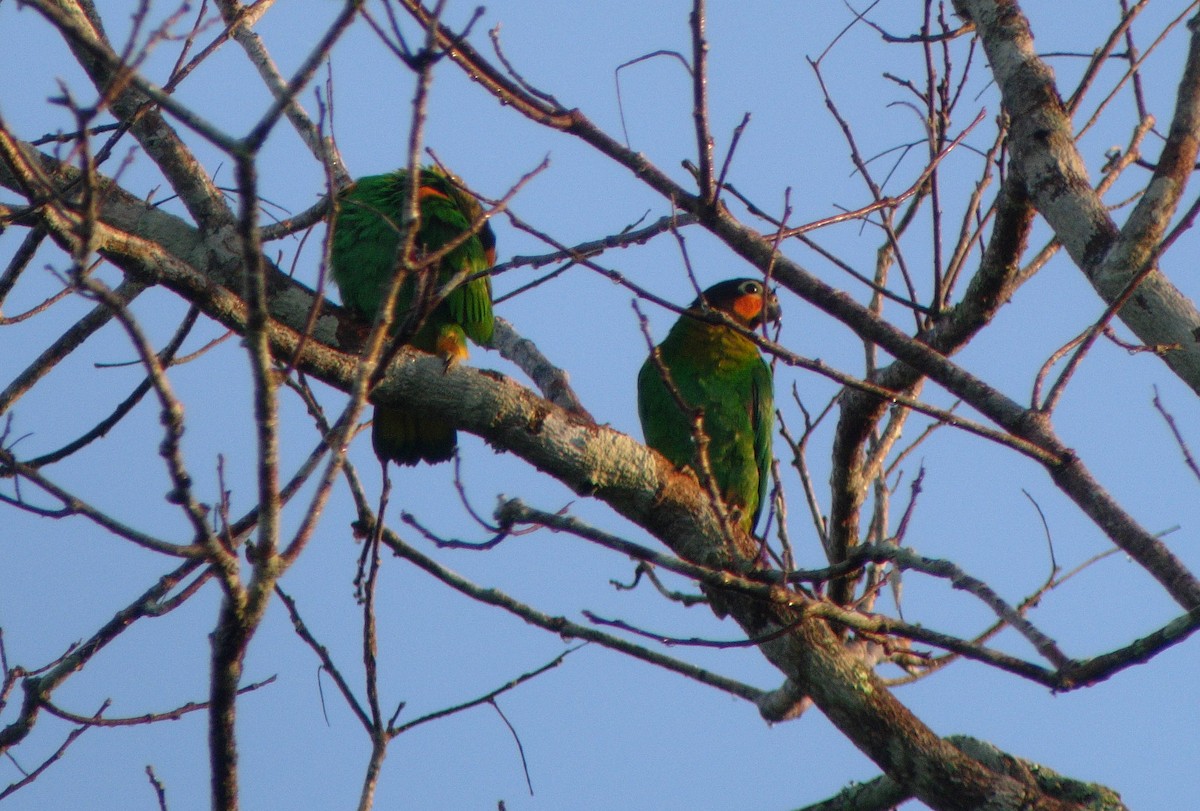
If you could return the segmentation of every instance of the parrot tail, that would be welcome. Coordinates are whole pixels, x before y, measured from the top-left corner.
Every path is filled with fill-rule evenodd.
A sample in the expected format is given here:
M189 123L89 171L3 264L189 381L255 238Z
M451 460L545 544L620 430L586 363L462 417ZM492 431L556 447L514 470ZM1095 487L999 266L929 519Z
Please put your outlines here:
M376 407L372 429L372 440L377 457L395 462L400 465L414 466L423 461L433 464L449 460L456 449L457 433L452 425L429 414L407 409Z

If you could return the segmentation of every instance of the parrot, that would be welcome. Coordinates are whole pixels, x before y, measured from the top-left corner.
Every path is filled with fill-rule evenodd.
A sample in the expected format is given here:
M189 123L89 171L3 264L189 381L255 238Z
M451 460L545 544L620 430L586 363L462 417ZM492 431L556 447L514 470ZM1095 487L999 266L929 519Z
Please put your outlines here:
M394 274L399 271L400 222L406 207L408 172L402 169L389 173L362 177L340 193L332 228L330 255L332 275L344 305L362 319L376 318ZM431 283L440 287L462 271L472 274L433 309L407 343L414 348L444 358L447 368L468 357L467 338L481 346L489 346L494 328L491 279L485 273L495 264L495 236L488 222L438 262ZM454 426L423 409L380 405L375 410L372 431L373 447L381 462L412 466L420 462L437 463L451 458L458 442ZM415 248L417 257L430 255L467 231L483 212L480 204L439 167L428 166L420 170ZM403 281L394 306L394 328L403 324L414 303L415 277Z
M702 429L708 438L709 470L722 500L743 530L752 534L765 502L771 457L771 439L773 420L773 375L754 341L733 327L698 319L707 309L719 311L749 331L765 323L778 321L781 314L777 296L758 280L741 278L723 281L708 288L677 321L655 351L642 366L637 380L638 412L646 443L680 468L690 467L700 475L701 467L693 431L693 418L681 411L675 393L691 409L703 410Z

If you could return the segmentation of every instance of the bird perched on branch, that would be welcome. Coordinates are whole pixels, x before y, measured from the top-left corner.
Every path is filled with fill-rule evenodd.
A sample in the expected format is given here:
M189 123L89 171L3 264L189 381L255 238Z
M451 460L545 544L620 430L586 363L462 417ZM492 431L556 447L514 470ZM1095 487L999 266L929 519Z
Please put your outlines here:
M757 345L736 327L712 321L712 310L724 314L735 324L749 331L781 317L777 296L755 279L732 279L711 286L683 314L641 368L638 379L639 415L646 443L679 467L690 467L703 482L709 474L726 507L748 533L755 528L765 500L770 465L773 416L773 383L771 370L760 354ZM707 440L707 474L699 454L703 439Z
M396 273L408 273L398 289L393 312L393 332L400 330L415 314L417 327L405 342L417 349L444 357L448 366L468 356L467 339L484 346L491 342L493 330L491 280L484 274L495 262L495 236L488 222L464 239L482 214L481 204L438 167L421 169L417 187L418 217L414 239L416 261L435 253L457 240L462 241L431 267L432 273L418 286L418 274L404 270L399 252L402 222L407 205L408 173L404 170L361 178L341 193L332 227L331 250L332 275L345 305L366 319L374 320L383 304ZM457 436L453 426L425 409L378 406L375 411L372 435L374 450L382 462L393 461L402 465L444 462L454 454ZM434 297L440 287L457 278L460 283L440 301Z

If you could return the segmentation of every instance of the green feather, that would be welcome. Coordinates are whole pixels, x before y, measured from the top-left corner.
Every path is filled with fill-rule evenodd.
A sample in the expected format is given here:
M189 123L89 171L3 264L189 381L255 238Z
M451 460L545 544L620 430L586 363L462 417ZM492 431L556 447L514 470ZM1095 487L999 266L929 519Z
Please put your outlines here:
M691 410L703 409L702 429L708 440L709 470L726 506L740 512L742 527L752 532L765 502L771 459L771 437L773 421L773 376L753 341L729 326L704 322L685 314L677 321L657 350L663 370L650 358L642 365L638 380L638 407L646 443L679 467L701 471L691 416L681 411L669 384ZM762 285L754 280L738 279L723 282L704 292L704 302L748 327L779 315L773 294L768 293L762 314L748 320L733 310L733 300L756 288L762 295ZM701 301L697 300L689 311L700 313Z
M407 174L404 170L361 178L339 195L331 242L332 275L344 304L365 320L376 319L394 275L400 271L400 224L406 209ZM428 315L407 343L422 351L444 354L451 363L466 353L466 337L483 347L490 344L493 331L491 277L483 276L459 284ZM422 410L376 409L372 440L379 458L413 466L420 461L437 462L451 458L457 441L454 427ZM480 204L437 168L429 167L421 170L418 199L419 221L414 241L417 258L432 254L463 235L481 212ZM487 272L494 260L495 236L487 223L475 234L464 240L437 263L433 283L440 288L459 275ZM415 278L411 276L402 281L392 315L396 329L405 323L414 304Z

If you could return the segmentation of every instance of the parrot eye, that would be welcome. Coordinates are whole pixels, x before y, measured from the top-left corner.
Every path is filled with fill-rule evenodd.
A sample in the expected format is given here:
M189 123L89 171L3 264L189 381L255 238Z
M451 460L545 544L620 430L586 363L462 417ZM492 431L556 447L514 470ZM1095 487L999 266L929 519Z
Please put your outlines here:
M748 295L760 295L762 292L762 287L758 282L752 281L745 281L740 287L740 293Z

